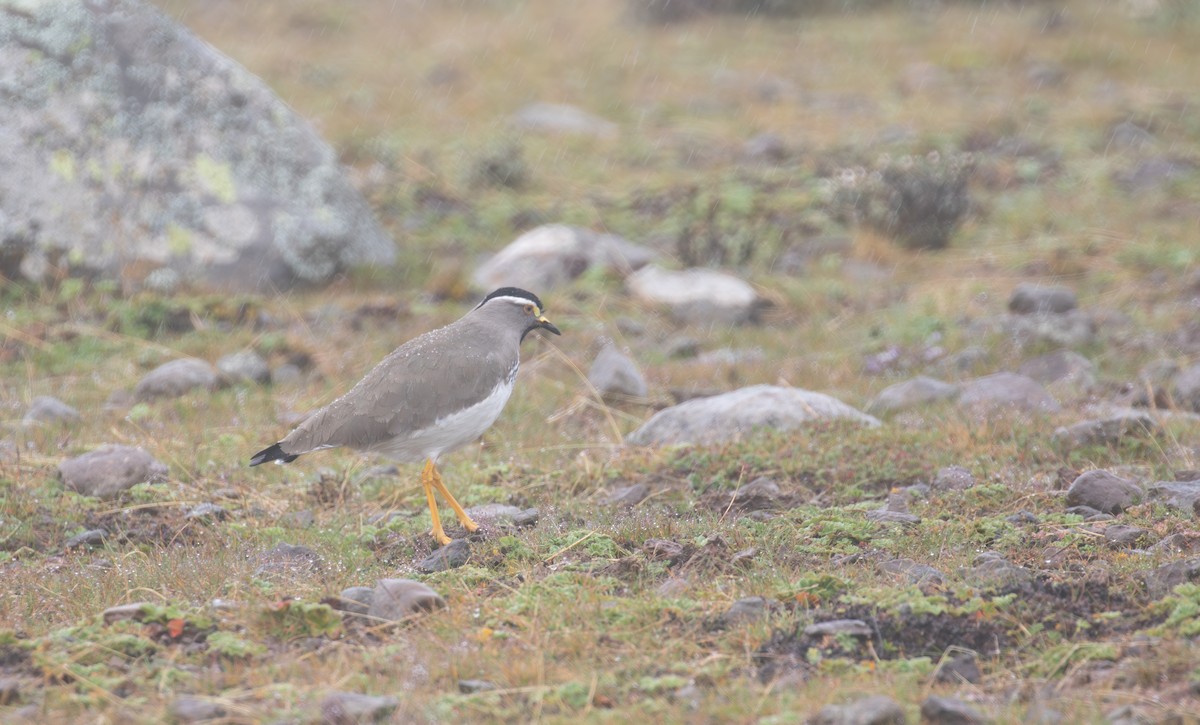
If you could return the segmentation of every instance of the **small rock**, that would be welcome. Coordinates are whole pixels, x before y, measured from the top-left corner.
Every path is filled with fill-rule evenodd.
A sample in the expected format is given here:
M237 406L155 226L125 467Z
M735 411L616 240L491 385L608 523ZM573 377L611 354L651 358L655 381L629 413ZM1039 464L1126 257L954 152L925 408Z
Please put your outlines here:
M642 550L649 561L667 561L674 564L682 560L685 550L682 544L671 540L657 539L648 539L643 542Z
M106 445L81 456L66 460L59 464L58 473L65 486L81 494L103 498L113 498L121 492L141 483L155 483L165 481L169 470L142 448L119 445Z
M22 419L22 424L27 426L45 423L70 423L79 421L81 417L77 409L51 396L38 396L32 400Z
M1149 548L1154 551L1165 551L1173 553L1194 554L1200 553L1200 534L1192 533L1175 533L1165 537Z
M1010 298L1008 305L1009 310L1018 314L1050 313L1059 314L1067 312L1077 307L1077 297L1073 291L1064 287L1043 286L1027 283L1021 283L1015 289Z
M759 621L769 616L780 605L774 600L756 596L739 599L733 603L728 610L719 616L719 623L726 627L737 626L745 623Z
M986 414L1009 411L1034 412L1056 412L1060 410L1060 405L1043 386L1030 378L1013 373L1001 372L963 382L957 405L970 412Z
M272 374L267 362L256 352L252 350L242 350L222 356L216 363L216 367L223 380L229 383L248 383L265 384L271 380Z
M137 400L143 401L167 397L172 398L181 396L197 388L213 390L218 385L218 376L216 371L207 361L191 358L185 358L168 362L156 368L146 375L135 387L134 394Z
M667 357L674 359L683 359L696 357L699 353L701 346L700 342L693 337L685 336L677 336L668 340L664 345L664 350Z
M355 586L343 590L332 604L335 609L357 615L367 615L372 603L375 589L362 586Z
M260 555L260 563L255 572L256 577L309 575L319 573L323 567L323 560L317 552L306 546L281 543Z
M879 425L879 421L830 396L800 389L766 385L755 385L719 395L693 399L660 411L626 437L626 442L635 445L671 445L689 443L717 443L742 437L757 428L767 428L778 431L794 429L812 421L835 419L850 419L869 426Z
M959 386L951 384L926 376L918 377L887 387L876 396L867 407L867 412L874 414L892 412L927 405L956 397L960 391Z
M963 490L973 487L976 483L973 474L963 466L953 465L938 470L931 487L935 490Z
M805 627L804 634L813 637L821 637L843 635L859 637L870 637L873 633L872 629L865 621L854 619L843 619L839 620L831 620L812 624Z
M877 566L882 573L904 575L910 583L919 585L927 583L938 584L944 582L945 578L942 572L935 568L906 558L897 558L884 561Z
M1079 310L1072 310L1062 314L1048 313L1016 314L999 317L994 320L981 323L982 329L997 329L1010 337L1020 346L1046 344L1072 348L1080 348L1094 343L1097 336L1097 323L1093 316Z
M604 502L606 505L619 507L629 507L634 506L646 498L649 492L649 486L644 483L639 483L628 486L615 488L605 497Z
M197 520L220 521L228 518L228 511L221 506L211 503L201 503L190 510L184 516L185 520Z
M459 691L463 694L473 694L481 692L485 692L497 689L495 684L486 680L459 680L458 685Z
M571 105L545 102L535 102L523 107L512 115L512 123L521 128L535 131L608 137L616 135L618 128L613 122L598 117Z
M995 552L984 552L975 559L972 566L961 573L968 584L981 589L990 588L999 589L1009 586L1018 585L1032 580L1033 576L1029 570L1023 567L1012 564Z
M775 162L783 161L787 155L787 146L779 135L772 133L760 133L745 142L742 149L743 156L748 159Z
M921 523L920 517L909 513L885 509L870 510L866 512L866 519L879 523L891 524L914 525Z
M270 382L274 385L279 386L283 386L300 382L303 378L303 372L299 366L291 363L283 363L271 371L270 376Z
M1093 470L1080 475L1071 485L1067 492L1066 501L1069 506L1088 506L1106 514L1119 514L1129 507L1141 502L1144 496L1142 489L1135 484L1104 470Z
M417 614L429 613L446 607L445 600L435 591L422 583L406 579L383 579L378 582L371 595L367 616L375 619L394 622L403 620Z
M748 566L757 555L758 551L757 547L749 547L749 548L737 551L731 555L729 561L732 566Z
M648 392L646 380L633 360L610 343L604 346L593 362L588 373L588 380L606 400L613 398L645 398Z
M1154 134L1135 123L1127 120L1116 124L1110 129L1108 137L1108 144L1112 147L1119 149L1128 149L1137 150L1151 146L1155 140Z
M1086 420L1070 426L1057 428L1053 436L1055 443L1069 450L1078 447L1088 445L1115 445L1127 437L1153 438L1161 432L1161 425L1147 412L1131 410L1104 418Z
M1138 161L1132 168L1119 171L1113 175L1118 184L1126 190L1135 193L1144 192L1193 175L1198 167L1192 160L1170 156L1155 156Z
M942 662L935 673L935 679L939 682L943 682L955 684L967 683L976 684L980 682L982 676L974 654L967 652L961 652Z
M669 307L674 315L686 322L708 325L717 324L740 324L755 321L763 302L753 287L737 277L710 269L695 268L682 271L668 270L650 263L627 278L626 283L633 296L642 302Z
M0 678L0 706L8 706L17 704L22 700L21 685L19 679L8 677Z
M472 507L466 510L468 515L477 522L490 522L495 523L512 521L523 512L519 507L500 503L491 503Z
M1017 372L1045 385L1061 388L1071 392L1085 393L1096 386L1095 367L1090 360L1071 350L1061 350L1037 357L1023 362Z
M1145 572L1141 575L1148 592L1153 599L1158 599L1168 594L1179 584L1194 582L1200 579L1200 558L1194 558L1167 564L1150 571Z
M95 548L103 545L109 533L104 528L99 528L85 531L72 537L65 542L64 548L68 550L83 547Z
M471 554L469 543L463 539L456 539L434 551L431 555L419 563L416 568L419 572L427 574L434 573L460 567L467 563Z
M1081 506L1069 506L1065 511L1066 513L1076 515L1081 517L1085 520L1090 520L1095 517L1102 516L1112 519L1111 515L1101 513L1100 511L1089 506Z
M119 621L137 620L141 613L143 607L150 606L146 601L113 606L103 611L102 618L104 624L109 625Z
M921 704L921 719L933 725L981 725L987 722L986 718L960 699L946 697L930 696Z
M536 525L538 521L540 513L539 508L528 508L513 516L513 524L519 528L531 527Z
M883 695L871 695L843 705L826 705L806 722L810 725L904 725L908 722L904 710L895 700Z
M279 517L278 524L287 528L299 529L306 528L313 526L315 522L315 515L312 510L305 509L298 511L286 512Z
M537 227L522 234L479 267L471 279L476 287L489 290L512 285L528 289L549 290L568 283L591 269L601 269L618 276L623 276L651 262L655 257L654 252L615 235L598 233L589 229L558 224L549 224Z
M1004 520L1017 525L1035 525L1040 522L1039 518L1034 514L1027 510L1023 509L1015 513L1006 516Z
M324 723L328 725L358 725L362 723L381 722L390 717L399 705L399 700L395 697L374 696L348 692L331 692L325 696L321 703L321 711Z
M681 576L671 576L656 587L655 592L658 597L665 599L673 599L683 597L691 586L691 582L688 578Z
M187 695L182 695L175 698L170 707L171 716L178 722L187 723L200 722L222 718L227 714L225 708L218 703L206 698Z
M1138 548L1152 544L1157 538L1153 533L1146 529L1138 527L1119 524L1113 524L1104 529L1104 535L1108 543L1115 548Z

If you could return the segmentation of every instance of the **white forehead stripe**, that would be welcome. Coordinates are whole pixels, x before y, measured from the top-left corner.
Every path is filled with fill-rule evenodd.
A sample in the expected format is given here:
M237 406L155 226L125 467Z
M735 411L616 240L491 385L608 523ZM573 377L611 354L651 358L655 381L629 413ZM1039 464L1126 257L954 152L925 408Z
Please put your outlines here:
M534 301L522 297L505 295L503 296L494 297L486 301L484 304L497 301L504 301L521 305L529 304L538 307Z

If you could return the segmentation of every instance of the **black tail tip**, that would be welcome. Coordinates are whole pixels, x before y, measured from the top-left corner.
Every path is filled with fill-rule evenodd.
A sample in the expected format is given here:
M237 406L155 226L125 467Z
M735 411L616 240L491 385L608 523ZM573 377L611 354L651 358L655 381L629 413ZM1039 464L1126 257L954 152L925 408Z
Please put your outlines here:
M295 460L298 456L283 452L279 443L273 445L257 453L250 459L249 466L253 467L266 462L275 461L283 463L289 463Z

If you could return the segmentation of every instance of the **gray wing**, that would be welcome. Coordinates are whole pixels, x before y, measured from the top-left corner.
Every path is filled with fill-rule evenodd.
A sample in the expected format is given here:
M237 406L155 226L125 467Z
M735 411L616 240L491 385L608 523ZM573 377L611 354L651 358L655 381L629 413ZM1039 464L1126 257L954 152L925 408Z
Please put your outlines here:
M357 449L366 449L430 426L439 418L471 406L488 395L497 383L513 373L519 359L519 349L509 341L486 330L450 325L412 340L391 353L347 393L312 415L279 443L287 454L299 454L322 448L344 446Z

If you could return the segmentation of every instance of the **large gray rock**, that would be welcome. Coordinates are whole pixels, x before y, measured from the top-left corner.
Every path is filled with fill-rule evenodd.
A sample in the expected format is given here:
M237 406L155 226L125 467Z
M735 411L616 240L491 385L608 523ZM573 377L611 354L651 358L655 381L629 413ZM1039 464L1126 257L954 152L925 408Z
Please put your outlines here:
M1189 481L1161 481L1151 484L1147 489L1147 495L1148 499L1165 503L1169 506L1183 510L1190 514L1197 512L1197 504L1200 500L1200 480L1193 480Z
M1145 584L1148 592L1154 600L1160 598L1171 592L1175 587L1181 584L1195 582L1200 580L1200 558L1192 558L1184 560L1172 562L1142 573L1141 577Z
M988 414L1007 411L1036 412L1056 412L1060 410L1060 405L1041 384L1025 376L1007 372L1001 372L963 382L957 405L968 411Z
M22 425L32 425L48 423L70 423L79 421L81 417L77 409L52 396L38 396L32 400L22 419Z
M266 361L255 350L240 350L223 356L216 362L216 367L222 378L230 383L253 383L264 384L270 381L271 372Z
M56 265L114 277L166 267L179 276L227 289L270 290L298 282L320 283L356 263L391 264L395 247L340 169L335 152L261 80L141 0L6 2L0 14L0 72L5 111L0 121L0 252L5 274L39 279Z
M604 398L619 397L645 398L648 392L646 380L634 361L611 344L605 344L593 362L588 373L588 380Z
M119 445L107 445L82 455L59 463L58 475L66 487L81 494L103 498L111 498L138 484L166 481L169 469L143 449Z
M134 395L139 400L150 400L158 398L178 397L198 388L210 390L216 387L219 381L217 371L206 361L193 358L183 358L160 365L141 379L135 388Z
M545 132L600 136L614 136L618 129L616 124L570 105L544 102L536 102L525 106L514 113L511 120L514 125L525 129Z
M418 614L431 612L446 607L444 599L435 591L422 583L406 579L383 579L378 582L371 596L367 616L377 620L390 621L399 621Z
M489 291L500 287L512 286L545 291L569 282L593 267L599 267L622 276L642 267L654 259L654 253L619 236L599 233L585 228L556 224L541 226L524 233L480 266L473 276L474 286Z
M826 705L807 721L808 725L905 725L907 721L905 711L895 700L883 695L873 695L864 697L848 704L838 705Z
M699 268L676 271L649 264L627 278L626 283L629 290L637 299L650 304L667 306L675 316L687 322L736 324L754 320L763 303L755 289L748 283L734 276L714 270Z
M879 421L828 395L800 389L766 385L755 385L720 395L690 400L658 412L639 428L628 435L625 441L635 445L653 445L720 442L746 435L756 429L789 430L817 420L848 419L871 426L879 425Z
M1145 495L1142 489L1134 483L1103 470L1092 470L1084 473L1077 477L1068 489L1066 499L1068 506L1086 506L1106 514L1119 514L1127 508L1141 502Z
M1152 438L1161 432L1161 426L1150 414L1144 411L1131 409L1124 411L1117 411L1107 417L1086 420L1069 426L1057 428L1053 437L1055 442L1066 449L1087 445L1115 445L1125 437L1143 437Z
M1045 385L1054 387L1073 394L1086 393L1096 385L1095 367L1091 361L1079 354L1069 350L1060 350L1027 360L1018 368L1017 372Z
M925 376L920 376L889 386L879 393L867 406L867 411L873 414L897 411L934 403L939 401L951 399L959 394L960 390L959 386Z

